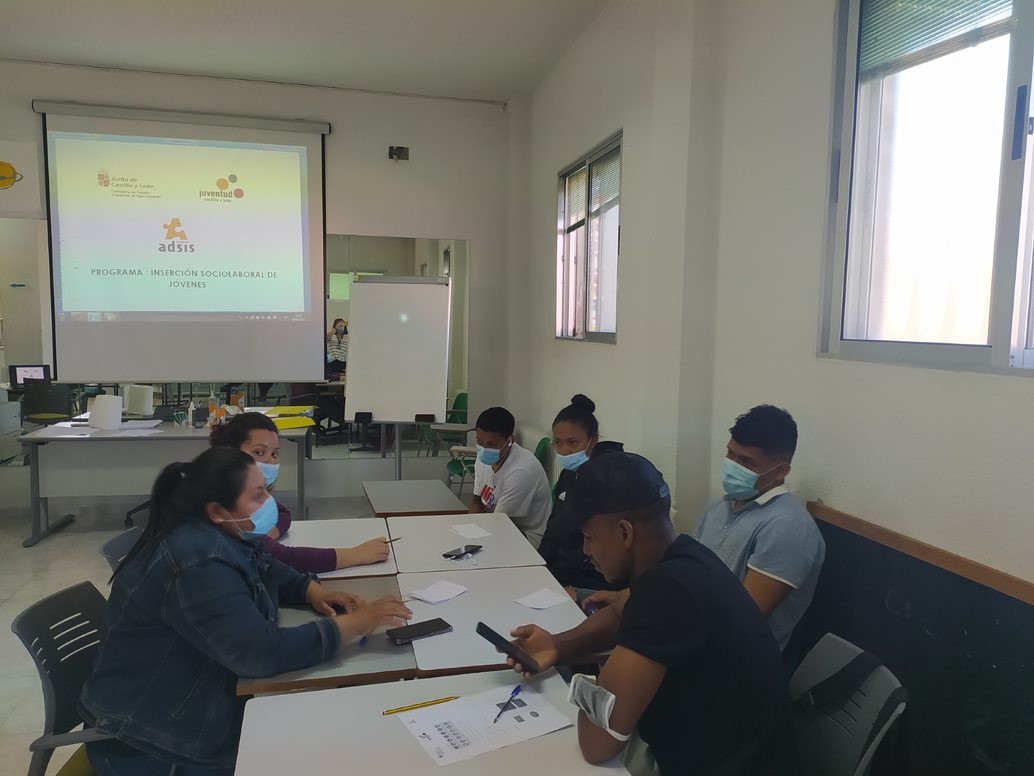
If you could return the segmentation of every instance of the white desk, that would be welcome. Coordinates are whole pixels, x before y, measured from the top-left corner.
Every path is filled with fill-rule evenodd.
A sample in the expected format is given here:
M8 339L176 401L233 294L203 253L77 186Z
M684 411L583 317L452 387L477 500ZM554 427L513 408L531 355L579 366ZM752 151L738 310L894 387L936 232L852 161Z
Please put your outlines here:
M433 605L414 599L407 604L413 612L415 623L440 616L453 627L453 632L413 642L417 666L422 676L429 674L492 670L505 666L505 657L474 630L480 620L506 638L514 627L525 624L536 624L554 633L573 628L585 619L584 614L571 599L548 609L535 610L516 603L515 599L545 587L563 594L563 588L544 567L526 567L412 574L401 574L396 578L403 597L415 589L421 589L439 580L447 580L467 587L468 591L448 601Z
M305 774L381 774L413 776L484 776L525 776L536 772L572 776L628 773L616 759L601 767L585 763L578 747L575 726L442 768L435 764L396 716L382 716L382 710L451 695L467 695L497 689L502 701L516 683L514 673L508 672L448 677L253 699L246 706L236 771L239 776L261 776L274 773ZM554 673L532 681L548 700L574 722L576 709L566 701L567 687Z
M316 666L271 677L240 679L237 688L237 695L252 695L262 693L279 693L302 689L313 689L389 682L416 676L416 664L412 646L395 646L388 641L380 628L372 634L361 648L357 642L345 645L332 660ZM399 592L395 577L374 577L364 579L334 580L321 583L330 589L347 591L359 595L368 601L389 595L398 596ZM283 607L280 612L278 626L287 627L305 624L320 616L308 607Z
M19 441L29 457L30 473L30 497L32 509L32 534L22 545L28 548L69 524L75 517L68 514L51 524L47 512L47 497L110 496L147 496L159 472L171 462L191 460L208 447L208 430L162 423L155 429L157 433L144 436L122 436L116 431L97 431L87 436L51 436L55 431L44 429L20 437ZM297 489L297 518L305 519L304 489L305 429L292 429L280 432L282 438L295 444L282 446L279 485L284 490ZM69 433L81 430L69 427Z
M388 518L387 523L391 537L405 537L393 544L399 571L404 573L415 572L448 571L476 568L487 569L545 565L545 561L506 515L497 513L483 514L465 514L448 516L420 516ZM442 557L442 553L466 544L478 544L484 547L470 559L452 560ZM489 532L490 536L474 539L464 538L452 529L452 525L474 524Z
M374 513L379 517L403 516L408 515L463 514L467 512L467 508L441 480L396 480L394 481L363 481L363 487Z
M383 518L347 518L343 519L316 520L293 523L282 543L289 546L325 547L330 548L351 547L379 537L388 537L386 522ZM389 558L381 563L346 568L322 573L317 576L323 579L339 579L391 575L395 575L398 571L394 554L393 545L389 545Z

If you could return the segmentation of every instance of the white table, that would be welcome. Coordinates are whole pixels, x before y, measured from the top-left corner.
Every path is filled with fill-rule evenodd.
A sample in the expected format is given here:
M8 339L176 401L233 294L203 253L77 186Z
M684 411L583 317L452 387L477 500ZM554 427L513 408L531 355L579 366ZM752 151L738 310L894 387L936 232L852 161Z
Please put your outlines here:
M391 537L404 537L393 544L399 571L404 573L413 572L448 571L476 568L487 569L545 565L545 561L508 517L502 513L466 514L455 516L420 516L387 518L388 531ZM442 553L469 544L482 545L483 549L467 559L455 560L444 558ZM453 525L474 524L489 532L490 536L473 539L466 538L452 530Z
M469 695L496 689L504 700L516 682L514 673L508 672L447 677L290 695L255 698L246 705L236 772L240 776L254 776L275 773L327 775L339 773L420 776L484 776L526 776L534 772L572 776L591 776L603 772L628 775L617 759L601 766L586 764L578 747L575 726L442 768L435 764L395 715L383 716L381 711L448 695ZM574 722L576 709L566 701L567 687L554 673L532 681L539 691Z
M412 515L463 514L467 512L467 508L441 480L395 480L393 481L363 481L363 487L375 515L382 517Z
M162 423L155 429L156 433L143 436L125 436L116 431L99 430L87 436L70 435L85 429L67 428L68 436L55 436L54 426L19 437L19 442L29 457L32 533L22 546L29 547L71 523L75 516L68 514L51 524L47 510L48 497L113 496L144 496L149 493L158 474L168 463L191 460L209 446L207 430ZM283 445L281 451L281 473L278 483L283 490L297 490L296 518L305 519L304 470L306 428L280 431L281 439L295 443Z
M351 547L379 537L388 537L386 522L383 518L345 518L341 519L316 520L293 523L282 543L288 546L299 546L333 548ZM398 571L394 554L393 545L389 545L389 558L384 562L362 566L356 566L322 573L318 575L321 579L342 579L360 577L395 575Z
M372 633L364 646L360 647L357 641L346 645L329 661L309 668L264 678L249 678L238 680L237 695L252 695L262 693L279 693L302 689L314 689L386 682L415 677L417 672L413 649L410 645L398 646L391 644L383 634L384 627ZM365 579L334 580L321 583L327 588L354 593L369 601L389 595L398 596L399 592L395 577L373 577ZM280 611L278 625L288 627L305 624L320 616L310 608L283 607Z
M414 612L413 622L440 617L453 626L453 632L412 642L420 675L474 671L494 670L505 666L505 657L474 630L479 620L507 638L514 627L525 624L536 624L554 633L573 628L585 619L584 614L570 598L549 609L535 610L516 603L515 599L545 588L564 594L563 588L544 567L517 568L408 574L401 574L396 578L403 597L415 589L422 589L440 580L446 580L468 587L467 591L448 601L433 605L417 600L410 601L407 605Z

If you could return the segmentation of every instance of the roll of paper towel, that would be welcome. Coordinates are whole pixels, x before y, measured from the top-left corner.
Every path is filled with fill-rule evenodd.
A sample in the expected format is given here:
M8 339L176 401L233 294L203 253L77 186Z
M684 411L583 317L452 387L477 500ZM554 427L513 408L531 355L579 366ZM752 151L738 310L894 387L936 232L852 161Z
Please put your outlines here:
M140 385L132 384L125 387L125 407L127 414L142 415L148 416L153 414L154 409L153 404L153 387L149 385Z
M95 428L109 430L117 429L121 426L122 418L122 397L111 395L96 396L90 413L89 425Z

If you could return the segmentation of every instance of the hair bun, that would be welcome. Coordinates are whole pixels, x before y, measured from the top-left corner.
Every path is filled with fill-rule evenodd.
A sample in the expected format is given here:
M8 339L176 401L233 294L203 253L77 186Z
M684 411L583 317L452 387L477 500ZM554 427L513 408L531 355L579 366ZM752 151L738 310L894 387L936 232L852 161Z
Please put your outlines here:
M582 394L577 394L571 398L571 405L584 408L590 412L595 412L596 406L594 402L586 396Z

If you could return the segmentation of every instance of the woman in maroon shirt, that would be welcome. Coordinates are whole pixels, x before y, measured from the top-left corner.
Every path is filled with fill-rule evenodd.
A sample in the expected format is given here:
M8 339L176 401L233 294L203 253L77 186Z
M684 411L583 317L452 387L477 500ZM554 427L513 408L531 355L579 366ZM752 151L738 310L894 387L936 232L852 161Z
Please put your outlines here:
M291 523L291 513L283 504L276 502L278 513L276 525L265 535L259 537L264 547L277 559L303 573L319 573L352 566L366 565L385 561L390 553L386 537L377 538L354 547L336 548L289 547L276 541L288 533ZM277 476L280 446L278 430L270 418L258 412L247 412L233 417L213 427L210 437L211 445L237 448L252 456L265 477L267 488L271 488Z

